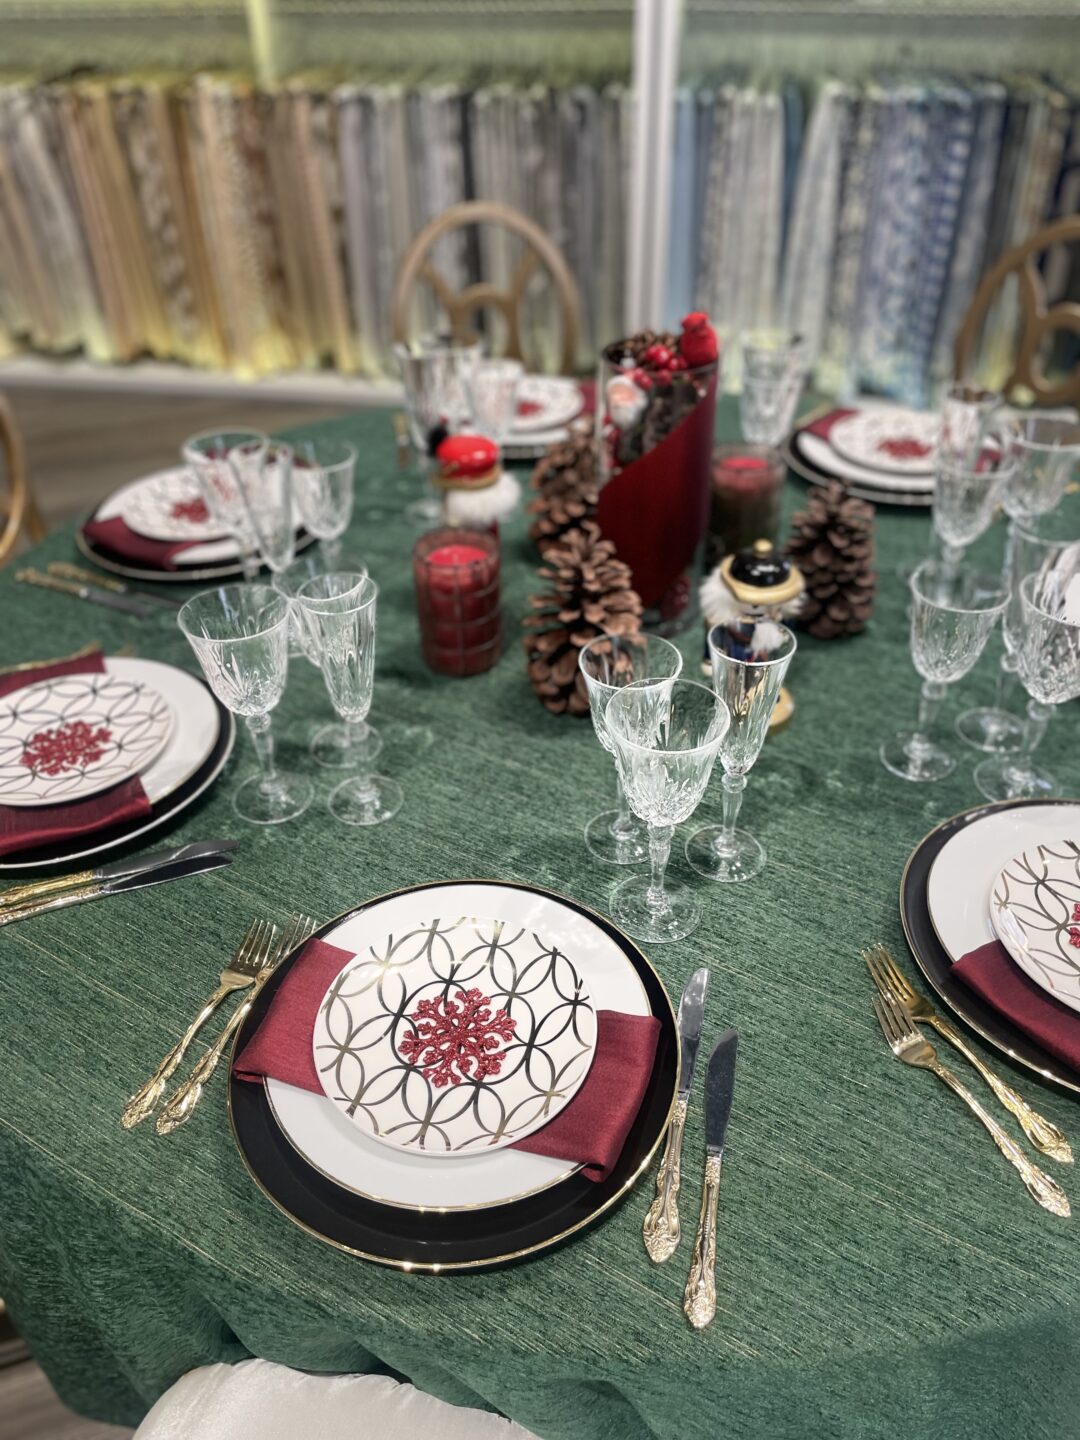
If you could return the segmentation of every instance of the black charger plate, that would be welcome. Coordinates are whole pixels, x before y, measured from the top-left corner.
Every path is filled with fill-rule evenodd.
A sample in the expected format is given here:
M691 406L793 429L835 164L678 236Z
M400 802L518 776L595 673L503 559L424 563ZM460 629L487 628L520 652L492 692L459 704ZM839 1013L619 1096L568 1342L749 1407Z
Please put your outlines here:
M500 881L469 881L473 884L496 884L549 896L594 922L619 946L638 974L661 1029L653 1071L641 1107L617 1165L603 1182L593 1182L576 1174L521 1200L471 1211L416 1212L362 1197L339 1186L309 1164L296 1150L277 1125L264 1086L236 1079L230 1071L229 1112L234 1139L249 1174L272 1203L309 1234L354 1255L404 1270L434 1272L483 1269L506 1264L555 1245L597 1219L625 1196L649 1163L669 1123L678 1090L679 1050L675 1014L663 985L644 955L609 920L568 898L540 888ZM235 1039L233 1057L256 1031L292 958L287 958L264 986ZM315 932L320 938L366 906L357 905ZM398 894L461 882L447 881L407 887Z
M132 563L121 555L91 539L80 525L74 536L76 546L82 554L100 568L128 579L155 583L178 584L193 584L208 581L237 579L243 576L243 568L238 559L206 565L186 565L179 559L176 568L171 570ZM297 536L294 552L298 555L315 543L315 538L309 531L301 530ZM84 524L93 520L95 511Z
M1049 801L1042 799L1008 801L977 806L942 823L921 841L908 860L900 886L900 912L905 935L915 961L939 997L981 1037L1012 1060L1038 1073L1041 1077L1080 1095L1080 1081L1049 1053L952 974L952 960L938 938L931 919L927 898L929 875L935 859L949 839L960 830L997 811L1051 803L1076 804L1075 800Z

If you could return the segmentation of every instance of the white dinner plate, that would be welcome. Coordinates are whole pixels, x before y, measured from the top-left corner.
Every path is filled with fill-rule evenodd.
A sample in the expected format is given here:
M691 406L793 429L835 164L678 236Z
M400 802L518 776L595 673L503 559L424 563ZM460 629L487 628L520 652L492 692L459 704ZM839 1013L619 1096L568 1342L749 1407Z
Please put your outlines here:
M826 474L833 475L850 483L888 494L897 493L931 497L934 487L934 476L895 475L885 471L875 471L845 460L834 451L827 440L807 430L800 430L795 435L798 449L811 465Z
M428 1154L411 1154L385 1146L355 1125L327 1097L267 1078L266 1091L278 1125L293 1147L315 1168L343 1188L370 1199L408 1208L466 1209L507 1203L557 1183L579 1169L579 1164L510 1148L458 1156L451 1161ZM494 908L508 921L548 933L576 957L596 1008L640 1015L650 1014L647 996L635 969L621 949L592 921L550 896L515 888L463 884L389 897L349 918L323 937L327 942L354 953L371 932L369 917L378 913L380 929L385 922L400 927L427 895L442 914L491 914Z
M236 538L229 536L215 538L212 531L204 541L190 545L177 560L177 566L190 567L227 562L238 558L239 550ZM138 504L138 497L144 486L157 482L162 474L169 475L177 472L167 471L138 478L123 485L109 495L97 508L92 517L94 521L104 521L122 517L128 524L127 516L134 498Z
M585 403L580 386L576 381L563 377L531 375L524 377L519 386L515 421L507 438L507 444L513 446L516 441L531 439L532 432L553 430L567 425L579 415Z
M576 951L564 932L517 921L492 908L485 912L450 909L445 894L425 892L399 901L390 916L373 907L354 957L330 986L318 1013L312 1039L314 1062L325 1094L359 1127L387 1146L448 1160L510 1146L547 1124L573 1099L589 1071L595 1050L596 1014Z
M840 457L870 470L909 477L932 477L940 427L940 417L934 412L920 411L898 406L873 404L858 407L854 413L834 423L830 429L828 439L831 448Z
M1067 839L1048 841L1045 835L1036 843L1024 847L1003 866L993 881L990 902L990 917L993 930L1016 964L1034 981L1069 1008L1080 1012L1080 845L1076 842L1080 829Z
M163 806L175 792L195 776L217 750L217 763L200 776L200 783L184 800L185 806L193 802L220 774L231 753L235 739L235 724L228 715L228 742L220 746L222 715L207 686L192 674L163 662L133 657L105 657L105 673L123 680L150 684L165 698L177 719L162 753L141 773L141 782L152 807ZM54 846L44 859L32 852L23 857L13 853L0 862L0 871L24 870L69 863L126 844L162 824L177 812L166 807L163 811L103 840L95 833L71 840L69 849L59 853Z
M188 467L181 466L154 473L139 479L124 487L122 517L130 529L149 538L170 542L214 541L221 538L221 528L211 516L196 478Z
M86 798L108 789L144 771L162 751L173 729L174 713L162 695L146 682L123 679L107 672L72 674L29 684L0 700L0 804L17 807L48 806Z
M1080 805L1050 804L995 810L957 831L946 843L932 864L927 887L927 902L933 929L952 962L996 937L990 918L991 891L1000 871L1015 855L1040 844L1050 844L1080 835Z

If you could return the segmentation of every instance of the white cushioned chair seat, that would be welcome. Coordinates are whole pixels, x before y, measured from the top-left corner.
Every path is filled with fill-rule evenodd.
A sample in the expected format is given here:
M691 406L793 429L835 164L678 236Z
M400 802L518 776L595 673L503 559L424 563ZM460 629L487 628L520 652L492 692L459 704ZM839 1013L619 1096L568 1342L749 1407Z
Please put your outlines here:
M419 1435L431 1440L537 1440L533 1435L512 1422L483 1411L451 1405L384 1376L317 1376L254 1358L235 1365L216 1364L191 1371L162 1395L136 1431L136 1440L306 1440L416 1440Z

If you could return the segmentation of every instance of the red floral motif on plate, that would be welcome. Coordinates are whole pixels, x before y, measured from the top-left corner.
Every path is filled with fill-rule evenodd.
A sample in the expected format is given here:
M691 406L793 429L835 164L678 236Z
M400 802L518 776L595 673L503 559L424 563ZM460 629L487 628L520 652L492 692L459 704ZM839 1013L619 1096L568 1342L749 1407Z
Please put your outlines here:
M189 500L176 502L172 507L170 514L172 518L198 524L206 523L210 518L208 508L205 501L202 497L195 497Z
M52 776L87 767L99 761L106 753L105 748L111 738L111 731L105 726L94 728L83 721L76 721L36 732L28 741L21 758L21 764L43 775Z
M878 442L876 449L887 454L892 458L899 460L924 458L930 454L932 450L931 446L912 437L897 436L884 439Z
M539 402L530 400L523 400L518 402L517 409L517 415L521 418L527 418L539 413L543 408Z
M436 1088L459 1084L464 1080L481 1081L488 1076L500 1074L504 1056L504 1044L513 1038L517 1023L501 1008L492 1012L492 1001L476 987L466 991L458 989L456 1001L442 997L420 1001L409 1017L417 1028L398 1043L398 1050L405 1060L421 1069Z

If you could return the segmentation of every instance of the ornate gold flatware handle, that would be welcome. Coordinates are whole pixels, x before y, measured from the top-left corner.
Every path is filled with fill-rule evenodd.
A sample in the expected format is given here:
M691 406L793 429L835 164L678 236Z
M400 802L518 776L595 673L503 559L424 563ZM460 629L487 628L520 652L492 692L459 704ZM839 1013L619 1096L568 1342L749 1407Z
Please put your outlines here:
M129 1098L121 1115L122 1128L129 1129L149 1117L157 1105L167 1083L183 1059L196 1034L212 1015L229 993L243 987L239 982L222 982L207 1000L180 1039L166 1055L155 1072L136 1093Z
M199 1060L188 1079L181 1084L166 1103L158 1117L155 1128L160 1135L169 1134L189 1119L230 1040L250 1010L269 972L264 970L256 979L250 994L234 1012L214 1044Z
M38 898L76 887L80 887L95 883L93 870L87 870L72 875L14 885L0 892L0 910L10 906L18 906Z
M648 1255L656 1263L662 1263L669 1259L678 1246L681 1236L677 1199L680 1186L681 1151L689 1100L681 1096L677 1101L668 1132L665 1147L656 1178L656 1194L643 1223L643 1240Z
M96 899L107 893L100 884L94 883L65 891L61 894L47 895L19 904L5 906L0 909L0 927L50 911Z
M48 564L46 572L60 577L60 578L91 585L119 594L125 593L127 588L123 583L113 578L86 569L69 562L55 561Z
M940 1079L962 1098L989 1131L1000 1151L1018 1171L1029 1193L1043 1208L1056 1215L1067 1217L1071 1212L1068 1198L1058 1183L1033 1164L1022 1150L978 1102L958 1079L936 1059L929 1066Z
M991 1088L1001 1104L1013 1114L1031 1143L1041 1152L1062 1163L1073 1163L1073 1153L1067 1140L1060 1130L1030 1107L1023 1098L985 1064L948 1020L936 1015L931 1021L937 1031L969 1061Z
M714 1154L706 1158L703 1195L693 1258L684 1294L683 1310L694 1329L704 1329L714 1317L716 1305L715 1270L717 1210L722 1154Z

